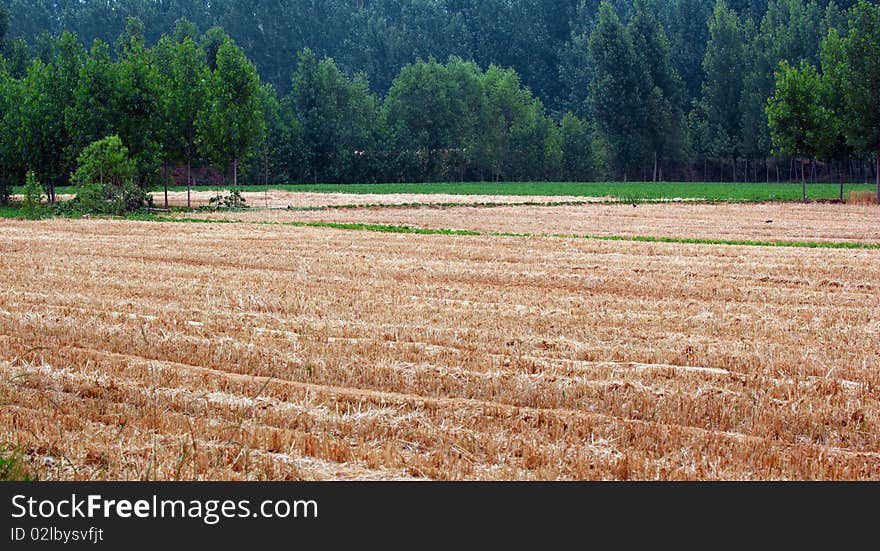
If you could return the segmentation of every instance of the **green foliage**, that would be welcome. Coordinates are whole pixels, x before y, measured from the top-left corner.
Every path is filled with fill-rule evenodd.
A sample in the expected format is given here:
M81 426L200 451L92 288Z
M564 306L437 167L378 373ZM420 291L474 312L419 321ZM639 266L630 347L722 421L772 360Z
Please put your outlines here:
M78 159L78 168L72 180L79 184L76 199L63 208L73 212L87 214L102 214L123 215L128 213L142 211L151 205L151 199L143 189L134 183L133 179L137 167L119 138L115 134L87 146Z
M117 67L110 58L109 46L105 42L96 41L80 67L72 102L65 111L65 124L71 137L70 154L73 158L77 158L86 146L114 133L119 116L116 110L116 101L120 84Z
M794 68L782 61L776 74L776 92L768 102L767 111L775 153L814 157L821 152L821 145L827 141L826 135L831 127L832 118L823 103L825 97L824 84L815 68L807 62L802 62L799 68Z
M688 156L688 146L686 121L682 106L684 105L684 88L680 75L672 63L670 43L663 27L647 8L646 0L635 0L636 13L629 26L635 52L640 66L646 68L646 93L644 100L647 104L647 118L642 128L642 132L646 150L657 155L660 159L685 160Z
M13 482L27 482L36 480L36 478L30 471L25 464L24 455L19 451L14 449L0 448L0 481Z
M231 210L239 210L248 208L246 200L242 195L240 190L233 190L227 194L223 195L218 194L209 199L209 204L200 208L199 210L213 212Z
M206 156L218 166L225 167L232 165L234 183L237 187L239 162L248 156L258 142L264 129L263 113L260 98L259 78L253 64L245 57L244 52L228 39L217 49L216 66L208 85L208 100L196 123L199 145Z
M589 45L590 54L595 71L595 77L590 88L593 113L601 131L608 141L617 167L625 173L637 165L647 154L646 144L642 134L647 125L649 114L649 99L652 92L649 75L634 47L630 31L626 28L609 2L604 0L600 6L598 23L590 38Z
M529 179L544 179L554 173L562 155L561 145L556 125L546 117L543 105L529 90L523 87L516 72L493 66L480 76L483 92L480 116L474 142L474 160L481 173L488 173L493 180L508 179L514 176Z
M846 101L849 76L845 40L841 37L836 29L830 29L821 46L822 88L824 95L822 99L823 104L829 111L828 129L823 135L826 140L818 146L823 157L834 159L845 159L855 154L855 149L848 143L846 135L848 125Z
M31 52L28 44L23 38L16 38L11 40L7 41L4 54L6 69L11 77L19 79L24 77L31 62Z
M154 51L146 48L143 42L143 24L139 19L129 18L127 30L117 42L117 54L120 58L115 67L117 74L117 84L115 102L115 123L113 129L127 146L135 166L134 179L142 185L155 180L160 162L162 131L162 83L154 57Z
M8 205L13 185L18 183L23 170L19 139L21 124L20 116L22 105L21 99L22 87L19 82L0 71L0 206Z
M704 0L671 0L667 9L660 11L669 40L672 62L676 70L681 76L685 91L687 100L699 98L704 75L702 63L709 38L707 22L712 13L713 4Z
M201 48L206 54L206 59L210 72L217 70L217 57L220 49L223 45L231 40L225 30L217 25L209 29L202 38L201 43Z
M396 147L402 158L404 170L412 179L433 180L447 178L460 179L468 149L474 146L475 130L482 107L483 98L479 66L454 57L445 65L432 60L405 66L393 83L385 103L385 115Z
M661 170L698 177L707 160L765 159L773 150L766 102L776 91L774 72L780 63L821 65L819 103L828 114L828 129L807 146L823 160L867 159L880 149L878 83L878 2L807 0L673 0L544 1L520 0L443 0L347 2L201 2L189 7L177 2L85 0L59 3L0 0L0 51L0 204L7 201L11 187L24 185L26 170L32 168L49 193L66 182L84 148L108 135L119 135L135 165L131 179L144 188L157 184L160 164L173 169L210 164L232 171L236 184L242 163L248 181L264 183L429 180L595 178L602 174L645 177L655 157ZM777 124L778 139L789 130ZM93 45L87 53L79 39Z
M374 150L379 140L378 117L380 104L378 98L369 92L369 86L364 74L351 79L345 76L332 59L326 58L319 60L311 50L307 49L299 53L297 70L293 76L293 89L291 101L302 132L302 138L309 152L308 161L314 181L357 181L359 177L358 171L354 169L365 152Z
M113 135L97 141L87 146L78 158L78 168L73 177L73 181L81 185L89 185L96 184L120 187L125 183L131 180L135 172L135 167L129 156L129 152L117 135Z
M575 181L588 181L601 179L605 176L604 172L607 165L607 147L600 134L587 122L568 112L562 119L561 127L563 160L564 164L563 171L567 176Z
M23 205L26 217L32 220L41 218L45 212L43 204L43 188L37 179L33 171L28 171L26 178L26 183L23 189L24 200Z
M141 187L130 181L118 186L114 186L95 184L77 187L77 195L75 199L59 206L59 213L64 214L103 214L117 216L123 216L131 213L142 212L152 206L152 199Z
M9 25L9 13L7 9L0 7L0 57L3 57L3 52L5 51L6 41L6 37L8 33Z
M745 60L744 44L742 40L743 30L739 19L736 13L727 8L724 0L717 0L714 10L708 25L710 37L703 63L705 74L702 99L702 109L705 116L705 124L704 129L711 144L709 148L719 159L734 159L740 154L742 113L741 108L742 89L743 85L741 75L737 68L742 68Z
M756 29L749 20L743 25L748 37L746 42L747 50L744 54L743 88L740 108L742 120L740 150L741 154L752 157L761 157L769 154L771 146L768 121L765 109L768 99L774 92L775 85L774 72L781 60L797 66L802 60L816 65L818 58L818 50L823 30L823 13L814 0L771 0L765 15Z
M198 142L197 120L206 107L211 77L205 52L187 34L185 25L180 31L184 39L177 41L167 37L162 38L156 48L156 57L161 85L161 95L160 102L162 113L161 144L165 158L178 162L185 162L189 167L196 158Z
M864 0L860 0L853 12L849 28L849 34L845 41L846 65L841 69L845 76L845 100L848 113L847 134L850 144L864 152L877 152L880 156L880 54L880 6Z
M57 180L69 172L70 164L63 152L70 141L69 133L59 113L63 113L71 98L69 74L63 72L65 66L53 64L45 64L39 60L35 60L30 67L26 76L21 82L23 99L18 138L22 161L27 167L35 167L38 177L46 181ZM65 55L70 52L63 49Z

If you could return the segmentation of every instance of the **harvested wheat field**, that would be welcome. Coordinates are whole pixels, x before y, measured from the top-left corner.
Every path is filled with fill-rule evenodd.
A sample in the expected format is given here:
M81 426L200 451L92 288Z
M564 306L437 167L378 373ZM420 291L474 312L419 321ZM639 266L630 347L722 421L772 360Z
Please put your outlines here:
M22 448L45 479L470 479L880 479L880 250L831 250L476 236L409 235L258 224L213 224L57 220L38 222L0 221L0 442Z
M242 197L249 206L264 208L288 208L365 205L449 204L469 204L482 203L505 204L543 203L590 203L607 201L611 198L593 198L585 197L481 195L419 194L362 194L298 192L270 189L264 192L241 192ZM208 205L211 199L217 197L218 191L195 191L191 192L190 205L195 207ZM187 192L169 192L169 207L187 207ZM151 193L156 205L164 205L164 193L160 191ZM220 192L224 195L229 192Z
M196 216L211 219L288 222L292 221L377 224L495 232L605 236L641 236L700 239L880 243L880 208L874 205L842 205L783 203L749 204L722 203L709 204L665 203L658 204L591 204L544 207L518 205L489 208L474 206L428 207L353 208L309 211L272 211L260 210L201 214Z

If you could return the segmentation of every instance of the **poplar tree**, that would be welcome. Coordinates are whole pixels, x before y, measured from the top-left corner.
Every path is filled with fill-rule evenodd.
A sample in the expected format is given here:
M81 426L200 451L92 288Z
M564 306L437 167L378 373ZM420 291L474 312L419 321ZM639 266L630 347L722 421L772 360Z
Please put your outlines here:
M653 157L653 181L658 181L661 160L672 158L679 160L685 158L687 138L684 113L682 107L684 100L684 87L680 76L672 63L670 45L664 29L660 23L648 9L645 0L635 0L636 13L629 26L636 55L640 67L645 68L648 110L642 133L646 149L650 151Z
M164 37L156 48L164 53L160 56L164 83L162 103L164 117L164 131L163 148L170 161L186 163L185 179L188 191L187 204L191 207L190 191L192 182L191 168L198 152L198 134L197 123L200 113L205 109L211 77L205 52L188 35L177 41Z
M821 61L823 89L825 94L824 103L829 112L828 130L825 135L826 139L820 148L824 157L838 161L838 177L840 185L839 200L844 200L844 165L856 151L848 142L846 134L847 130L846 102L848 83L848 66L846 56L846 42L835 29L830 29L821 46Z
M737 14L728 8L724 0L717 0L713 13L709 21L709 40L703 62L703 66L706 77L703 87L702 108L705 115L706 127L712 134L711 139L715 153L722 162L722 174L724 159L731 159L734 163L734 177L736 159L740 152L741 140L741 120L742 74L736 69L743 66L745 55L745 49L742 37L743 29Z
M814 67L805 61L797 68L792 67L784 60L775 74L776 84L775 92L768 102L767 113L770 126L772 141L777 152L813 159L821 150L821 144L827 140L826 135L832 123L830 114L824 105L825 94L820 76ZM807 200L805 171L802 162L801 175L803 194L803 202Z
M219 166L232 168L234 190L238 190L238 172L240 161L249 154L260 139L264 124L260 94L260 83L255 67L246 57L243 51L228 39L217 51L216 68L213 72L208 88L208 101L196 124L199 143L203 152Z
M299 54L297 71L293 75L292 103L302 127L303 138L310 151L309 160L313 181L338 181L347 177L356 177L346 169L375 144L375 128L379 111L379 99L369 92L369 86L364 74L349 78L341 71L333 60L328 58L320 59L310 50L306 49Z
M845 41L846 59L846 74L845 98L847 114L847 136L850 144L865 153L874 153L876 166L877 199L880 203L880 55L880 6L861 0L853 9L853 15L849 27L849 35Z
M590 90L592 112L597 123L610 145L618 168L622 170L626 180L629 170L642 160L647 148L643 134L649 115L651 90L648 84L650 77L637 54L630 35L610 3L606 0L600 5L597 25L589 40L589 49L594 71L594 77Z

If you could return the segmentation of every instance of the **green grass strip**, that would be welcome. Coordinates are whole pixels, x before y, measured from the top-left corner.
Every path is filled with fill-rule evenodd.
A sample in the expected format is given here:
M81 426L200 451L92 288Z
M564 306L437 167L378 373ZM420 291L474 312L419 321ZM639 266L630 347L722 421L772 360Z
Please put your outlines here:
M121 218L105 217L111 219L118 219L134 221L170 223L229 224L271 225L308 228L320 228L381 233L427 235L486 237L503 237L633 242L679 244L798 248L823 249L880 250L880 243L838 242L780 241L713 239L642 236L559 234L545 234L506 232L484 232L472 230L415 227L403 225L392 225L357 223L317 222L287 222L265 221L222 220L199 218L175 218L153 214L136 214ZM18 209L0 209L0 218L20 218Z
M12 206L6 207L0 207L0 219L25 219L27 216L24 208L20 207Z
M187 218L172 219L159 217L159 221L170 222L203 223L237 223L312 228L325 228L352 231L361 231L383 233L429 235L460 236L571 239L605 241L708 245L826 249L880 250L880 244L874 243L844 242L776 241L713 239L613 235L609 236L569 234L543 234L508 232L485 232L469 230L411 227L413 226L357 223L313 222L282 222L268 221L250 222L239 220L218 220Z

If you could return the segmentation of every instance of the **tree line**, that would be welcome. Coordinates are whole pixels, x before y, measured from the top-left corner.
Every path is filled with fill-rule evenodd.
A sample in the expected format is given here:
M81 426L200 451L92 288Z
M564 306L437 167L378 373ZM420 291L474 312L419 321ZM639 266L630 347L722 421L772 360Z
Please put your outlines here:
M17 72L7 57L0 67L0 181L7 197L12 186L23 184L29 171L52 189L69 181L87 147L116 136L133 161L133 180L143 188L169 183L170 167L185 166L187 184L193 163L206 161L225 172L235 188L241 173L252 183L414 181L422 180L593 178L602 176L602 142L587 122L568 114L559 125L548 115L542 102L523 86L515 70L491 66L483 71L476 63L452 56L444 63L431 59L404 66L384 98L371 91L365 74L348 75L329 57L320 57L308 48L298 53L289 93L281 96L272 84L261 83L257 70L237 44L218 26L201 34L184 18L152 47L146 45L144 23L131 17L125 31L110 45L98 38L87 51L73 32L65 32L42 45L42 51Z
M776 152L794 155L815 162L816 157L839 162L860 154L874 152L877 198L880 204L880 8L863 2L854 7L847 27L839 29L832 28L821 42L819 66L803 60L795 67L786 60L781 61L775 75L775 89L766 108L772 140ZM804 198L806 198L806 183L805 164L801 164L801 180L804 184ZM843 170L839 170L842 197Z
M868 105L877 76L870 59L856 59L852 36L860 36L862 51L880 52L876 36L864 29L877 9L874 2L811 0L608 0L601 2L518 0L371 0L279 3L184 0L106 0L44 1L0 0L0 186L21 183L30 168L46 183L65 183L87 145L116 134L133 156L139 183L153 185L165 181L169 167L209 162L253 183L516 179L713 179L751 181L829 177L850 179L870 176L876 149L870 140L873 108L856 106L855 93L843 96L857 80ZM839 139L785 137L796 118L780 116L779 83L785 83L788 68L801 79L812 66L824 90L816 96L817 112L834 119Z

